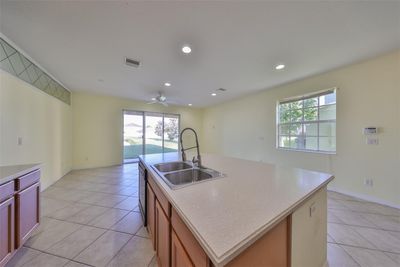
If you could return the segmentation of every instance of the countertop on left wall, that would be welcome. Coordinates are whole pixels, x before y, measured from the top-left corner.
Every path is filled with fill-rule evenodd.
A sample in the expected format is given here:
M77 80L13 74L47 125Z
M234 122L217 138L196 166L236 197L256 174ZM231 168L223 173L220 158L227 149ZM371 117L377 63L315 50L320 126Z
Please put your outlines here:
M42 164L36 163L33 164L15 165L4 166L0 166L0 184L2 184L12 180L22 175L30 172L40 168Z

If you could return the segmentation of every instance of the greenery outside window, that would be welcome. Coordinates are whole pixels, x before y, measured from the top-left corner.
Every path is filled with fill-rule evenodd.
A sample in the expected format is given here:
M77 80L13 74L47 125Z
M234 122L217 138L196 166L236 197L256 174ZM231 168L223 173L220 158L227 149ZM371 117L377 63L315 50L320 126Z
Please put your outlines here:
M283 100L278 102L277 115L277 147L285 149L329 153L336 153L336 89L331 89L326 91L318 92L311 94Z

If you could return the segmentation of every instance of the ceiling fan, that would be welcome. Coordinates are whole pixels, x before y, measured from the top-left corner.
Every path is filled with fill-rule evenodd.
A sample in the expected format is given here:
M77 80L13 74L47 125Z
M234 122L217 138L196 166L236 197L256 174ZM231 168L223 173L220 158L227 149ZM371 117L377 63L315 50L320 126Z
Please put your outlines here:
M165 95L163 95L160 91L159 94L157 97L152 98L152 101L147 103L148 104L161 104L165 106L168 106L167 99Z

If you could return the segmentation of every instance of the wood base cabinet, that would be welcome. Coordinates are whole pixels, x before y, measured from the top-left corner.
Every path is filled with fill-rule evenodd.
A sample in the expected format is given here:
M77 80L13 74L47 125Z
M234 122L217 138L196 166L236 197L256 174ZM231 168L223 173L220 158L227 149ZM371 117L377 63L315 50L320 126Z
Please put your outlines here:
M12 257L14 250L14 198L10 198L0 203L0 266L5 266L6 262Z
M156 201L156 210L155 208L156 216L156 249L158 261L160 267L169 267L170 259L169 254L170 256L170 234L169 236L170 226L169 219L161 207L158 201Z
M4 267L11 258L16 252L27 240L38 226L40 217L40 168L33 171L29 168L23 175L23 171L19 171L20 175L13 179L9 180L0 185L0 267ZM1 168L5 168L4 173L8 173L7 169L8 167L14 170L21 166L6 166Z
M156 249L156 245L155 226L155 195L153 191L149 185L148 184L146 189L147 191L147 227L149 234L150 238L152 242L153 249Z
M171 267L195 267L191 261L189 256L185 250L182 244L174 231L172 229L171 242Z
M30 233L39 225L40 213L39 215L40 205L40 187L39 183L35 183L29 187L17 193L15 197L16 201L16 249L22 246L30 236Z

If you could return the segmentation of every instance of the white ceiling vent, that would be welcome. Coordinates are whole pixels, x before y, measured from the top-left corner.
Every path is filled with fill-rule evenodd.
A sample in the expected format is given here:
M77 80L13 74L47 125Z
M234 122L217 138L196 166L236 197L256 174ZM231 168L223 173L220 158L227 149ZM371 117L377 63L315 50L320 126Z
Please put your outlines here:
M125 61L126 65L138 68L140 65L140 61L128 58L125 58Z

